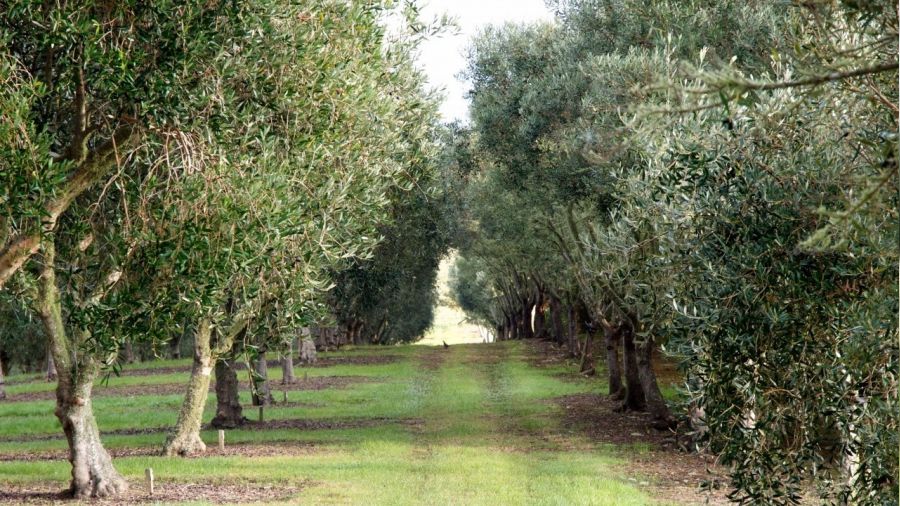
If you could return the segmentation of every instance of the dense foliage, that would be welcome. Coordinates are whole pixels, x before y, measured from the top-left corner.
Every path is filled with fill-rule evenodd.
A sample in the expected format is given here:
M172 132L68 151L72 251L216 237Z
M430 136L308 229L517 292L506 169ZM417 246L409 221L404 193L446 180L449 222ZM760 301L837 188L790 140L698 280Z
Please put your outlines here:
M709 2L653 3L582 1L556 2L557 23L487 29L472 45L470 68L473 127L468 136L478 168L468 191L467 223L473 235L457 268L457 300L473 317L496 326L500 338L520 335L509 328L524 305L526 325L549 307L538 302L547 293L575 306L566 313L549 308L551 319L586 320L584 344L557 330L552 333L588 360L594 329L605 332L610 370L620 367L617 348L623 342L625 375L657 346L683 358L687 374L686 407L690 407L698 436L730 467L735 501L790 504L803 495L817 495L827 501L881 504L896 501L897 473L897 190L897 11L891 2L823 2L785 6L774 2ZM646 405L653 412L653 389L642 388ZM617 389L618 371L610 373L611 392L628 396ZM630 365L629 346L637 346L636 364Z

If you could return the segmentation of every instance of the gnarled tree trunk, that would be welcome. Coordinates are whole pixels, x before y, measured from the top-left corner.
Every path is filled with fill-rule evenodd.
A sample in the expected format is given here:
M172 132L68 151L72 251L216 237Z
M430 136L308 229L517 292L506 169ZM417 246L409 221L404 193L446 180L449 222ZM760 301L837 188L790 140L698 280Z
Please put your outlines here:
M591 376L595 374L596 370L595 365L593 347L594 335L594 331L590 330L587 333L584 345L582 351L580 371L583 374Z
M216 381L215 388L217 399L217 407L216 414L210 424L214 427L220 429L232 429L243 425L246 421L242 413L242 408L239 398L239 382L237 373L235 369L233 360L229 359L218 360L215 366Z
M647 410L655 420L654 426L661 429L674 427L675 422L660 391L655 373L652 368L652 357L654 345L652 337L648 337L636 344L638 373L644 396Z
M55 249L52 237L46 237L43 246L43 267L40 279L37 308L50 343L50 350L58 367L57 400L55 414L60 421L69 446L69 460L72 466L72 478L69 491L73 496L81 498L114 496L127 490L127 483L113 466L111 457L102 445L99 430L93 414L91 398L93 383L100 370L100 364L87 352L80 350L79 346L86 337L86 332L77 332L75 339L65 332L55 274Z
M607 363L609 390L609 395L614 398L618 399L622 399L625 393L622 381L622 375L619 358L619 346L621 338L620 328L614 328L610 326L604 329L606 343L607 357Z
M624 401L623 407L630 410L639 411L645 409L645 404L644 387L639 376L634 338L634 333L632 327L626 323L618 329L622 336L624 352L624 364L626 384L626 395Z
M522 332L521 339L532 339L534 336L534 332L532 324L533 310L534 306L530 300L524 302L521 312Z
M544 310L544 297L543 292L539 292L537 298L534 311L534 336L537 338L542 339L546 337L546 326Z
M168 436L163 448L163 453L168 456L180 455L185 456L201 453L206 450L206 446L200 437L200 431L203 413L208 395L210 379L213 366L213 357L210 343L212 330L210 321L202 318L195 333L193 361L192 369L187 391L173 432Z
M553 338L557 343L562 344L565 342L565 336L563 326L561 311L561 304L559 299L555 296L551 295L549 308L550 308L551 323Z
M48 347L47 357L46 362L46 382L53 382L57 380L58 376L57 370L53 354Z

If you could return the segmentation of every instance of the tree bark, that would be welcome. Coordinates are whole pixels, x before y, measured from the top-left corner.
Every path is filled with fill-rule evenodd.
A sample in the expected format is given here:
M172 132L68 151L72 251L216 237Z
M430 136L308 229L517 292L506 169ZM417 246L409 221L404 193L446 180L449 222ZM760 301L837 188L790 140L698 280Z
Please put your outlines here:
M557 343L562 344L565 342L565 337L562 320L560 300L555 296L551 295L550 302L550 313L553 338Z
M291 338L287 344L285 352L282 358L282 384L286 385L293 383L295 379L294 374L293 349L293 338Z
M586 334L586 339L582 351L580 373L587 375L592 376L596 373L593 349L594 332L589 330Z
M46 361L46 382L52 382L57 381L58 375L56 366L52 351L50 347L48 346L47 356Z
M252 406L267 406L273 404L274 400L269 386L267 370L266 350L261 348L253 365L254 369L253 380Z
M131 364L135 362L135 356L133 347L133 343L128 339L124 344L124 359L126 364Z
M195 333L193 362L191 374L186 394L173 432L168 436L163 448L163 454L169 456L187 456L205 452L206 446L200 437L203 413L208 395L209 386L213 363L211 344L212 327L209 319L203 319L199 323Z
M43 246L43 266L40 278L37 308L50 343L50 350L59 369L55 415L60 421L69 446L69 460L72 466L72 477L69 492L77 498L114 496L127 490L127 483L115 469L110 456L102 444L98 427L93 414L91 397L93 383L100 371L100 365L92 355L79 349L87 334L83 331L77 333L74 339L65 332L55 274L55 249L52 237L46 237Z
M632 327L626 323L618 329L622 337L624 353L624 364L626 384L626 393L623 406L625 409L637 411L645 410L646 404L643 384L639 375L634 338L634 333Z
M606 342L608 378L609 386L609 395L614 398L618 399L622 399L625 393L622 381L622 373L619 358L619 345L621 338L621 328L604 328Z
M246 421L242 413L242 408L239 398L239 382L237 373L235 369L233 360L229 359L218 360L215 366L216 379L215 384L215 390L217 398L217 408L215 417L211 420L211 425L218 429L232 429L242 426Z
M579 357L581 352L577 335L577 331L576 312L574 304L569 304L567 313L568 333L567 338L570 355L574 358Z
M534 333L532 323L532 316L533 305L530 300L524 302L521 312L522 332L521 339L531 339L534 337Z
M637 343L637 369L645 400L647 409L655 421L654 426L660 429L674 428L675 422L660 391L655 373L652 368L652 357L654 345L652 337L648 337Z

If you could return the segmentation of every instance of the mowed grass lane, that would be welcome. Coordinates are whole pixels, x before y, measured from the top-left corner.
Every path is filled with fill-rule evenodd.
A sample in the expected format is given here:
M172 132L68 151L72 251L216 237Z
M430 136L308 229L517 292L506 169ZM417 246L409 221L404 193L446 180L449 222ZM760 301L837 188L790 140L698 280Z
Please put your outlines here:
M135 366L97 386L94 406L105 444L116 455L115 464L133 485L128 500L142 499L144 468L153 467L160 490L191 484L243 486L228 497L204 498L202 493L190 497L196 504L254 500L253 489L279 488L280 492L256 497L270 503L343 504L661 504L627 470L627 456L643 448L592 444L576 432L560 429L560 407L550 399L580 393L603 393L606 387L600 380L567 378L564 366L533 367L527 359L530 349L526 343L510 342L486 345L367 347L322 355L339 363L327 367L297 368L298 383L326 377L346 377L337 388L286 391L287 404L280 388L280 367L269 368L277 405L265 409L265 419L271 426L227 431L227 452L218 454L215 431L204 431L203 438L211 448L203 458L167 458L151 455L165 440L165 430L175 422L182 395L147 393L146 387L186 384L188 361L167 361ZM0 402L0 489L54 490L66 487L70 470L65 458L65 442L53 413L53 400ZM53 389L50 384L13 377L7 390L10 395ZM341 363L341 357L386 357L375 363ZM247 417L255 419L258 411L250 406L249 391L240 393ZM215 396L211 392L204 420L210 420L215 408ZM146 390L132 395L126 389L140 386ZM239 377L246 384L246 370Z

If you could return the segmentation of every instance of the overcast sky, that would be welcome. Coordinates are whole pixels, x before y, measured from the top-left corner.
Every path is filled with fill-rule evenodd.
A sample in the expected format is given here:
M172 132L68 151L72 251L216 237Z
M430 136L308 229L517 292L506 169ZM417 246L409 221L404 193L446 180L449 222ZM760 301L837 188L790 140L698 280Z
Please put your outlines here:
M465 69L465 51L471 38L485 25L553 19L551 14L544 4L544 0L426 0L422 13L426 20L442 14L447 14L455 18L459 27L458 34L446 34L429 41L423 45L419 62L427 74L432 87L443 89L445 97L441 109L442 117L449 122L455 119L468 120L467 103L464 95L469 86L457 79L458 74Z

